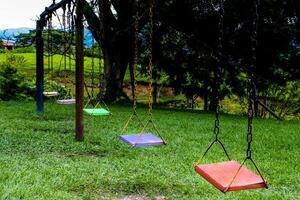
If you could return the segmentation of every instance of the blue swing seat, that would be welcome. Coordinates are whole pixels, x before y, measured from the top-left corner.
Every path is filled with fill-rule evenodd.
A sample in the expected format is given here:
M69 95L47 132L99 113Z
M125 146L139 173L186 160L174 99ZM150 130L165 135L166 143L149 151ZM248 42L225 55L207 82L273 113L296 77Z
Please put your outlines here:
M76 102L76 100L74 99L60 99L56 101L58 103L56 104L65 105L69 105L77 103Z
M131 146L137 147L150 146L156 146L163 145L164 143L164 141L160 138L151 133L145 133L141 134L137 134L121 135L120 138L122 141Z

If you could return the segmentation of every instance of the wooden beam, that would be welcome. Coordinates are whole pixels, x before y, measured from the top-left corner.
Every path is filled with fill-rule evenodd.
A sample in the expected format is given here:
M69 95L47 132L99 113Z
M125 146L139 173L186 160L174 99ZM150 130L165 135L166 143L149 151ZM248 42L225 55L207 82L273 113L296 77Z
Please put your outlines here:
M45 8L45 10L41 15L40 13L40 18L42 19L46 18L49 14L51 14L56 11L56 10L61 8L65 6L67 5L65 4L72 3L72 0L63 0L58 3L54 4L53 4L48 7Z
M260 101L258 100L257 99L257 103L260 105L266 110L274 117L279 120L283 120L277 115L275 115L277 114L268 107Z
M76 120L75 124L76 130L76 134L75 139L78 141L83 141L84 139L84 129L83 118L84 96L84 36L83 15L83 10L84 0L76 0L76 18L75 22L76 26L76 75Z
M36 29L36 110L39 114L40 113L44 112L44 98L43 94L44 88L43 89L44 81L44 43L42 34L43 32L43 21L38 20L37 22Z

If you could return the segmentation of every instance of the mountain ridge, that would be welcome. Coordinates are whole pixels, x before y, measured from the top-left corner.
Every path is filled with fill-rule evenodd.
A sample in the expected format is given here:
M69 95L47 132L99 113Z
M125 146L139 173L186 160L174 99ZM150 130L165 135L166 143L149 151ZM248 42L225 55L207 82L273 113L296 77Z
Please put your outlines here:
M24 33L28 33L32 30L36 30L35 29L26 27L20 27L18 28L13 28L3 29L1 30L0 28L0 39L7 40L14 42L14 37L19 35L20 34ZM91 33L89 29L87 28L85 28L84 31L84 37L85 37L84 41L85 47L91 47L93 42L92 43L93 38Z
M34 30L34 29L26 27L21 27L17 28L13 28L3 29L1 30L0 28L0 38L11 38L18 35L22 33L29 33L30 30Z

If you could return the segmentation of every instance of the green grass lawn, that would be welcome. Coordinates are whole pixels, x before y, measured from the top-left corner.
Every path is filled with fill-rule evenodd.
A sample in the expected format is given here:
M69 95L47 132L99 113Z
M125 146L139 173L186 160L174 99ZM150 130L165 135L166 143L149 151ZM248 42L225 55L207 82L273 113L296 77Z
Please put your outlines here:
M111 105L112 117L108 118L85 117L85 141L80 143L74 140L74 106L61 106L50 102L46 102L46 110L44 115L36 115L34 102L0 102L0 165L1 169L0 178L0 199L121 199L128 195L141 195L148 199L154 199L158 196L163 196L168 199L300 199L300 174L299 121L255 120L253 150L255 159L268 182L270 188L266 190L257 190L229 193L225 195L217 190L194 172L194 165L209 142L212 136L213 114L199 113L160 110L156 110L154 114L162 134L168 142L167 146L142 148L131 148L119 141L119 130L127 117L131 114L130 107L118 105ZM243 160L245 148L246 118L232 115L223 115L221 123L221 136L228 149L231 156L238 160ZM218 148L214 148L205 161L210 162L224 159ZM142 117L146 115L146 109L138 109Z
M24 73L28 79L34 79L35 77L36 63L36 54L34 53L13 53L13 55L19 56L23 56L26 62L22 68L18 69L20 71ZM53 60L53 73L58 73L63 71L64 69L63 60L63 56L61 55L54 55ZM91 77L92 67L92 58L87 57L86 56L84 60L85 64L85 75L88 80ZM44 59L45 77L46 77L50 76L48 66L48 59L45 55ZM99 68L98 63L99 63L98 59L95 58L94 63L95 63L94 70L95 74L99 72ZM7 53L0 53L0 62L6 60ZM72 60L71 72L75 72L75 62L76 61ZM75 78L74 73L71 73L72 77L68 78L75 81ZM59 78L59 77L55 79L64 79L64 77ZM69 70L69 67L67 62L67 70ZM68 58L67 61L68 63Z

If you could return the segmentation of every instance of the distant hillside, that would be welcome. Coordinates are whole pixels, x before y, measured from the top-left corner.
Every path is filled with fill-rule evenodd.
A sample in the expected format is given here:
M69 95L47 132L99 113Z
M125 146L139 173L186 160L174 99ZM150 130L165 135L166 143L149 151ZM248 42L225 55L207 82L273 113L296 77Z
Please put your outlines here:
M13 39L13 37L18 35L22 33L27 33L31 30L33 29L31 28L22 27L20 28L8 29L0 30L0 38L9 38Z
M29 33L30 30L34 30L32 28L20 27L22 28L18 28L10 29L0 30L0 39L9 39L12 43L14 40L14 36L16 36L22 33ZM89 29L85 28L84 32L85 42L84 40L85 47L90 47L92 46L92 42L93 38L91 32L90 33Z

